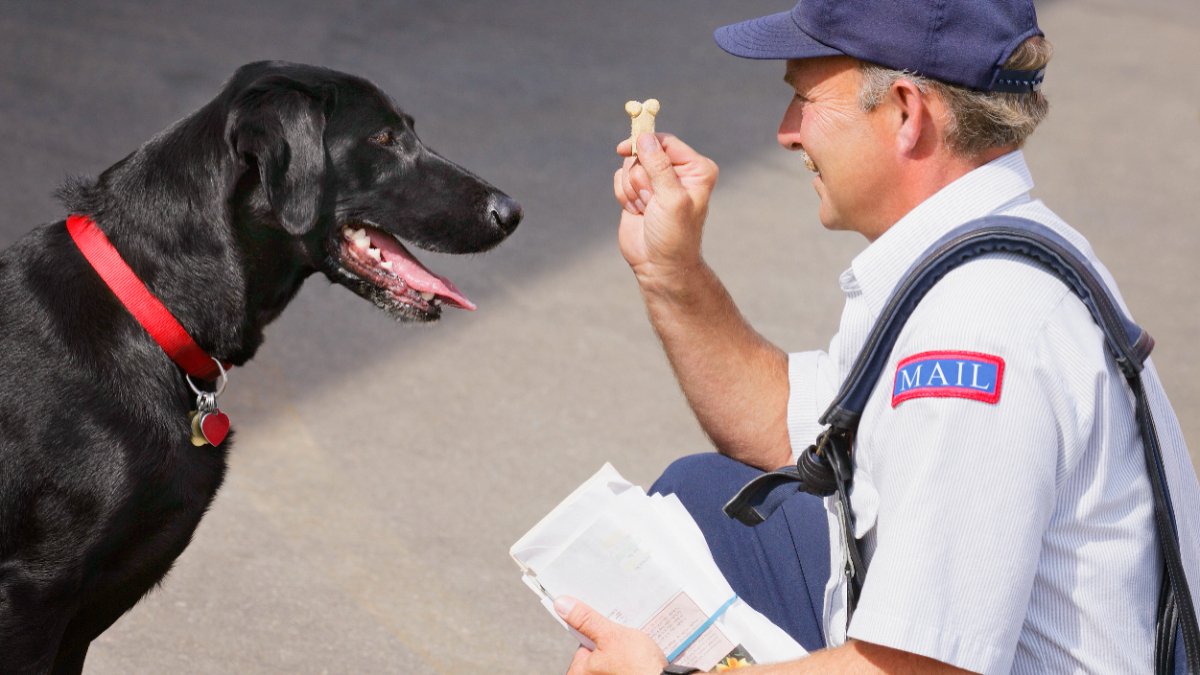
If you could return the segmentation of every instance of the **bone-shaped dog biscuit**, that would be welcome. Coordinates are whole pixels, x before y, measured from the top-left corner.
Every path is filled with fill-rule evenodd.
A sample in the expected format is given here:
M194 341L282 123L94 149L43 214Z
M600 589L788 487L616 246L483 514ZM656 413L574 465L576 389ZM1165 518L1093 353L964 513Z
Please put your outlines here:
M637 158L637 138L643 133L655 133L655 117L661 107L657 99L649 99L642 103L635 101L630 101L625 104L625 110L631 117L631 141L633 148L633 156Z

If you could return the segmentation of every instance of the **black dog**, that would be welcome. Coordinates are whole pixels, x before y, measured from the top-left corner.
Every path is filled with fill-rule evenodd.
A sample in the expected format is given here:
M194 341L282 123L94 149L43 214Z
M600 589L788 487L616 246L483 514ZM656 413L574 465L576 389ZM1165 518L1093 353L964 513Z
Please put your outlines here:
M69 212L91 216L138 277L210 356L236 366L251 359L262 342L264 326L278 316L310 274L320 271L404 321L434 321L444 305L472 307L451 283L422 267L397 240L448 254L480 252L496 246L514 230L523 216L519 204L480 179L422 146L411 121L384 93L363 79L316 67L263 61L239 69L216 98L89 182L74 182L60 192ZM0 255L0 674L80 673L89 644L163 578L185 547L223 480L230 441L196 447L188 419L197 402L181 369L159 347L91 267L61 221L35 229Z

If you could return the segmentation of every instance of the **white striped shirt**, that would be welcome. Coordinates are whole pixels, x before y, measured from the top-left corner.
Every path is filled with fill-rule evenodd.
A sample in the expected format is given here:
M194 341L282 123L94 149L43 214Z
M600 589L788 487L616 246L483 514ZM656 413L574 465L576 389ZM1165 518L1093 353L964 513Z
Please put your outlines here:
M848 636L938 659L965 669L985 673L1150 673L1161 566L1152 521L1152 501L1130 392L1086 306L1058 278L1026 258L993 253L950 272L923 299L902 332L882 377L863 413L853 454L856 467L851 501L869 570ZM789 433L795 454L813 442L820 428L816 421L837 392L897 282L926 248L957 225L992 213L1025 217L1051 227L1086 255L1125 308L1110 274L1094 255L1087 241L1028 193L1033 183L1019 150L968 173L917 207L856 257L840 281L847 298L839 330L827 351L790 355ZM972 351L1004 359L998 402L927 396L893 403L893 379L903 358L935 351ZM1180 430L1151 362L1143 373L1163 445L1169 485L1180 526L1185 567L1194 593L1200 585L1197 561L1200 490ZM828 644L842 644L846 636L841 544L830 499L831 569L824 610Z

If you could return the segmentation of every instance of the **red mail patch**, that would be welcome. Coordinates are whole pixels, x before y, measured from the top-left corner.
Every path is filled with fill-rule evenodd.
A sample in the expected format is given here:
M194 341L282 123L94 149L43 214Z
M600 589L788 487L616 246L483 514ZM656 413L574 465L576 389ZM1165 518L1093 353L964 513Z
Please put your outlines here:
M1005 364L1000 357L981 353L961 351L930 351L910 356L899 362L893 387L892 406L909 399L923 397L947 397L966 398L994 404L999 400Z

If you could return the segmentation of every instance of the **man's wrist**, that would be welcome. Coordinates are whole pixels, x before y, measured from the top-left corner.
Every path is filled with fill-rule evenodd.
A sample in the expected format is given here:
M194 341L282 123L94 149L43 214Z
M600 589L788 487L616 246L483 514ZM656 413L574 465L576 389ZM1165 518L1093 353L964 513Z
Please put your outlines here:
M648 299L657 298L676 304L686 305L699 294L704 293L705 281L713 275L703 259L698 259L694 262L668 266L660 265L644 265L633 269L643 295Z

